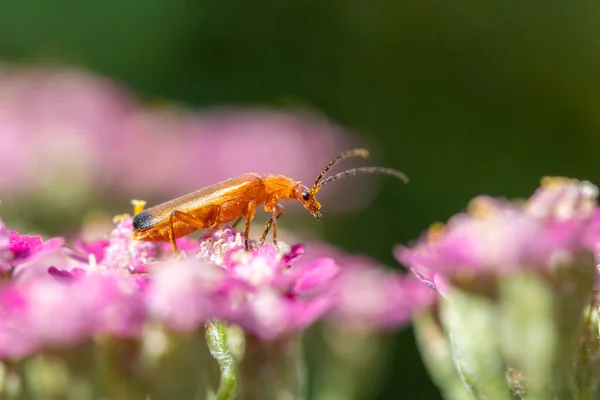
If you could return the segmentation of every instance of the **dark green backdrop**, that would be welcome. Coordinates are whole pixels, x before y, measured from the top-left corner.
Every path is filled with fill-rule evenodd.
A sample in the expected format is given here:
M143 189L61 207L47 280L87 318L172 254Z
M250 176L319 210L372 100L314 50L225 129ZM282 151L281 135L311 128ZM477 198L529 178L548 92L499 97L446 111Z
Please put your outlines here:
M297 105L318 110L337 122L364 135L386 165L406 171L412 181L408 188L387 180L373 205L357 213L330 217L321 227L328 239L352 251L370 254L394 266L391 249L394 244L412 240L433 221L444 220L464 207L469 198L481 193L512 197L529 195L543 175L568 175L600 182L600 170L596 166L600 145L600 51L600 2L580 0L561 1L391 0L306 0L302 1L270 0L103 0L0 0L0 58L27 62L56 61L82 65L125 82L145 98L166 97L197 107L223 104L284 106ZM439 398L421 367L410 331L400 335L391 358L388 378L377 398Z

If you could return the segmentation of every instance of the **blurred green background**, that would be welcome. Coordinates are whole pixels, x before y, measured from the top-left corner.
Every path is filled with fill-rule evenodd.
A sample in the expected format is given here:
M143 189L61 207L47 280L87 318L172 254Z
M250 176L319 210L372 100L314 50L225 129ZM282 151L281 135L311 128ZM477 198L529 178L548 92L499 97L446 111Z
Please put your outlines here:
M144 98L167 98L194 107L224 105L299 106L316 110L344 127L362 134L380 163L405 171L412 180L408 187L386 178L376 199L366 208L350 214L334 215L318 227L327 239L353 252L369 254L390 265L397 265L390 252L394 244L412 241L432 222L444 220L464 207L470 198L483 192L494 196L525 197L533 191L543 175L565 175L600 182L596 161L600 142L600 33L598 26L600 3L586 0L560 1L391 0L357 1L188 0L86 1L60 0L0 0L0 59L25 62L58 62L83 66L123 82ZM439 399L423 369L410 330L399 334L387 359L385 380L367 398Z

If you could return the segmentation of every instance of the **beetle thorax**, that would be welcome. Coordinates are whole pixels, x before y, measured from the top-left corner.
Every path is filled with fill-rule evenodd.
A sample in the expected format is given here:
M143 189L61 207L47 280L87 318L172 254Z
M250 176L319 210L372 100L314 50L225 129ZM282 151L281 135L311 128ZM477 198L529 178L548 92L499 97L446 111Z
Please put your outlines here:
M294 188L300 183L282 175L267 175L263 177L263 181L266 193L266 198L275 198L279 200L290 200L293 196Z

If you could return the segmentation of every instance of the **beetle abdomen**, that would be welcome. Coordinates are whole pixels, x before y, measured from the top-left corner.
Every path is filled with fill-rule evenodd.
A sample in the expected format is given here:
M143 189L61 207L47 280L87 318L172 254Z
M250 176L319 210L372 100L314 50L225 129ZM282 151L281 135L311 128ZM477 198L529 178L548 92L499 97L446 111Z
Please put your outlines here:
M153 225L153 219L149 212L146 210L141 212L134 216L132 221L134 230L144 230L152 227Z

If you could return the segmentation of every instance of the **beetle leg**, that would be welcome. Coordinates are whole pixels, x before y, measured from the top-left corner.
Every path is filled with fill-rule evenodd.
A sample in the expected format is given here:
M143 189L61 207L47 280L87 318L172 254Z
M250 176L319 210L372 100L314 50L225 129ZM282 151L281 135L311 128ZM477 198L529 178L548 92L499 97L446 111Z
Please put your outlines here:
M273 242L276 247L277 245L277 219L279 219L283 213L284 209L282 205L277 202L272 209L272 216L265 225L263 233L260 239L260 245L264 244L267 235L272 225L273 227Z
M172 246L175 253L179 253L179 249L176 243L175 238L174 224L175 220L177 220L189 225L193 226L199 229L211 228L215 226L218 222L220 207L218 206L211 209L211 217L207 225L207 221L199 219L187 213L178 210L174 210L170 213L169 224L169 240Z
M256 205L255 201L252 200L248 202L248 203L246 215L244 217L246 221L244 237L244 247L246 251L249 251L249 236L250 224L255 215L256 211Z
M172 246L173 250L174 253L178 254L179 250L175 240L174 225L173 223L174 221L176 210L173 210L170 215L169 220L169 240Z

